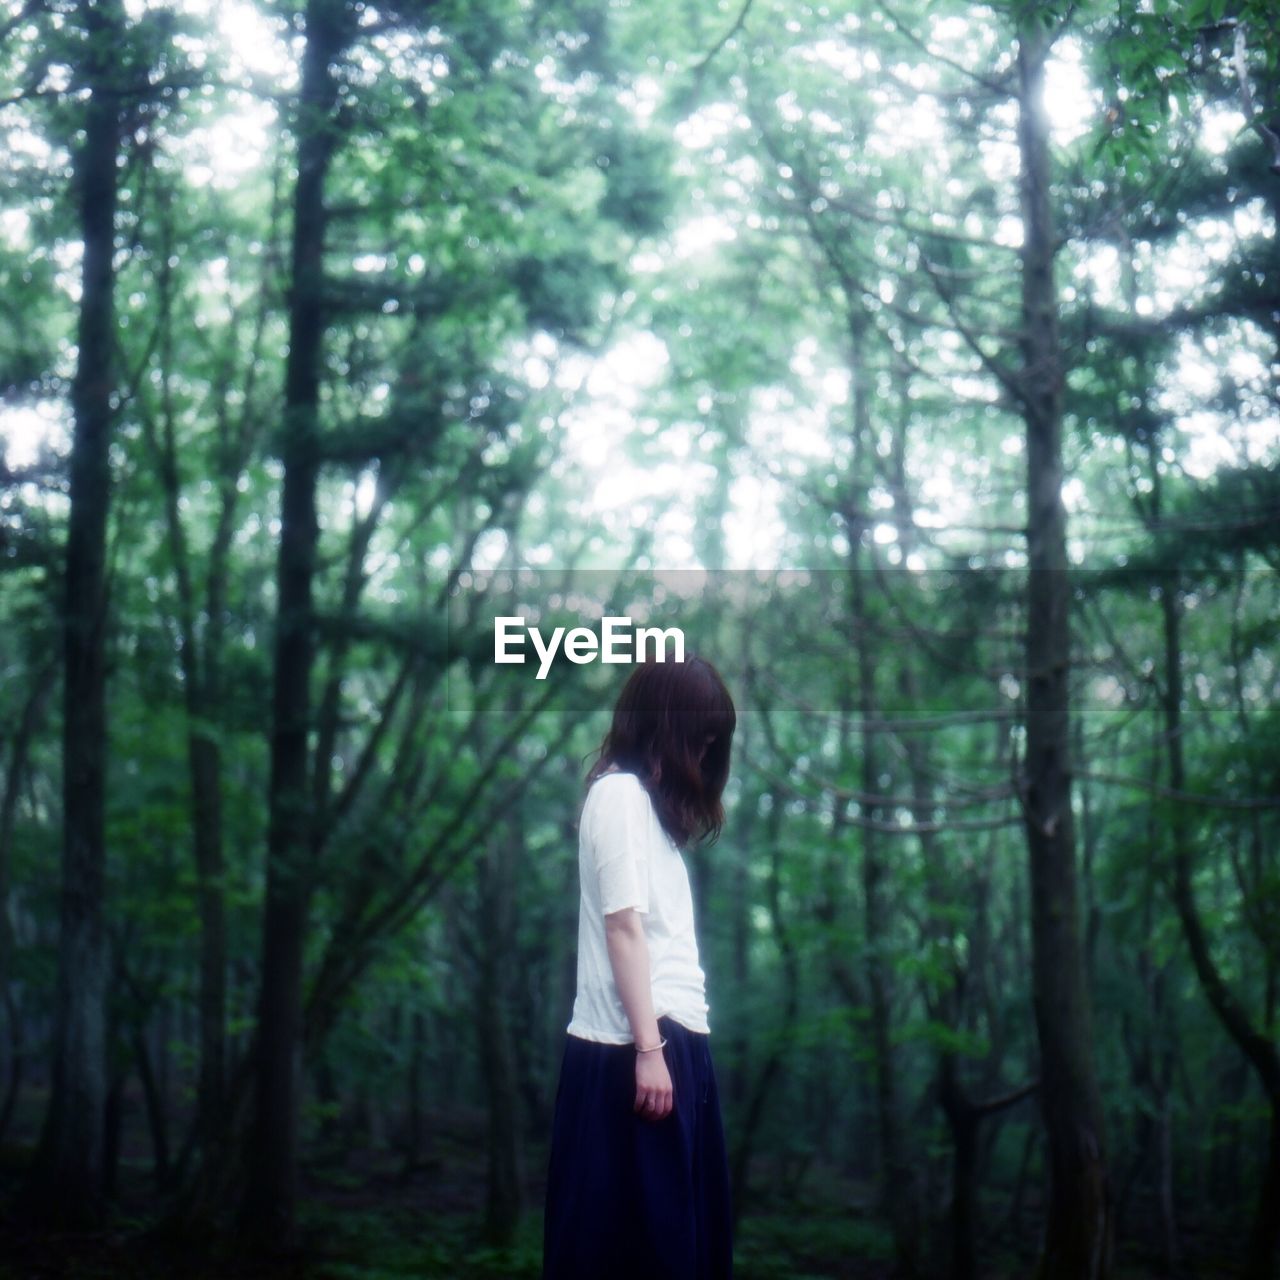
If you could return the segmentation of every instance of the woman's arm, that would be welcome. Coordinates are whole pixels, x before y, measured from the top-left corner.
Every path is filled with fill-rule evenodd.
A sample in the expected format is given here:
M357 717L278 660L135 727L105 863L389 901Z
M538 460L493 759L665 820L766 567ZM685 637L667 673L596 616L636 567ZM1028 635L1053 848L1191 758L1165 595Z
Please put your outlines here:
M635 1110L647 1118L657 1120L666 1117L673 1108L673 1088L662 1050L639 1052L643 1048L659 1045L661 1038L652 1002L648 948L640 916L632 907L605 915L605 937L615 982L636 1041L636 1077L637 1091Z

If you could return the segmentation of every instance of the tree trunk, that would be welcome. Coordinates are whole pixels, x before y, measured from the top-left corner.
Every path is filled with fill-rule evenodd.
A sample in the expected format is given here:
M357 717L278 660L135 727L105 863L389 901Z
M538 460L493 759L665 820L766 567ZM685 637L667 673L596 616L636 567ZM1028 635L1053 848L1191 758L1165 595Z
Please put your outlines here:
M900 1113L899 1086L891 1037L891 968L887 960L888 914L884 900L885 864L882 833L869 824L863 828L863 917L866 948L864 970L870 1009L870 1023L875 1067L876 1101L882 1163L882 1206L892 1228L900 1275L911 1276L919 1272L918 1220ZM862 556L869 553L862 539L871 519L865 507L876 455L870 413L870 379L865 356L866 317L859 312L850 316L850 360L855 458L865 458L866 475L857 478L858 490L849 497L862 506L849 510L853 518L849 532L849 574L852 604L850 624L857 663L857 707L863 727L876 717L876 656L871 643ZM861 790L868 796L881 792L876 731L864 728L861 738ZM863 802L863 816L874 821L877 806Z
M29 764L30 749L56 681L58 670L57 653L52 652L34 675L22 708L5 772L3 793L0 797L0 1000L4 1005L8 1037L8 1069L0 1101L0 1142L4 1137L12 1116L23 1073L24 1039L20 1013L10 980L10 960L14 947L13 924L9 915L9 882L10 856L18 808L19 792Z
M1007 1229L1016 1246L1023 1235L1023 1215L1029 1171L1037 1139L1042 1131L1033 1124L1028 1124L1016 1175L1007 1218Z
M733 989L739 992L749 991L751 981L750 945L751 927L751 895L750 872L755 849L755 835L758 825L754 808L744 805L737 820L739 832L738 851L730 871L730 898L732 905L732 916L730 925ZM747 1020L739 1017L729 1035L729 1068L727 1075L726 1101L735 1114L741 1114L749 1086L748 1058L749 1048ZM741 634L741 694L743 707L754 704L754 672L747 649L747 633L745 627ZM747 1164L743 1163L740 1167L735 1166L732 1182L734 1212L738 1212L746 1193ZM754 743L749 722L741 727L736 751L740 759L752 759Z
M101 1220L103 1205L103 1123L106 1088L104 987L107 968L103 910L105 872L106 684L106 633L109 599L105 569L110 487L109 448L113 418L114 360L114 226L118 195L120 129L117 56L126 21L120 0L84 1L78 13L87 37L81 72L90 93L84 108L84 138L75 155L74 174L83 243L82 283L77 342L77 367L71 393L74 428L70 465L70 507L67 530L64 608L63 817L62 887L51 1095L28 1188L27 1214L68 1225L91 1225Z
M890 970L884 953L888 937L884 892L885 866L874 802L862 800L862 872L864 948L861 970L870 1013L880 1206L892 1230L899 1275L917 1274L918 1243L909 1168L906 1164L890 1025ZM860 789L868 797L879 792L876 730L866 728L876 712L876 655L870 640L865 586L864 535L870 524L867 498L874 480L875 450L870 412L870 388L865 352L867 321L859 296L846 290L851 386L851 458L840 510L848 545L846 571L850 594L847 637L856 659L856 677L842 682L838 691L840 776L851 761L848 721L855 704L863 727L860 738ZM835 851L847 822L843 803L835 801L830 846L832 853L823 861L819 918L828 928L837 924L844 872ZM841 947L833 949L828 959L832 977L843 999L852 1006L861 1003L857 978Z
M338 89L330 66L343 48L350 16L345 0L308 0L305 21L306 36L297 119L298 175L295 193L284 417L279 450L284 469L277 579L277 617L274 651L266 902L263 918L263 964L255 1046L255 1087L248 1177L240 1215L241 1232L259 1248L288 1252L296 1248L296 1204L303 958L312 867L308 748L311 672L313 660L312 593L317 537L316 490L319 450L318 406L324 329L323 287L326 177L337 140L334 112Z
M1034 6L1027 6L1018 39L1020 192L1024 239L1021 255L1022 321L1020 388L1027 432L1027 530L1029 571L1026 649L1027 725L1025 773L1022 783L1030 862L1033 1002L1040 1049L1041 1105L1048 1140L1049 1202L1038 1280L1100 1280L1111 1272L1113 1235L1101 1105L1093 1063L1091 1006L1083 964L1078 907L1069 754L1070 592L1062 499L1062 369L1054 272L1056 245L1050 205L1049 130L1044 103L1044 69L1051 38Z
M407 1181L421 1164L425 1133L425 1105L424 1090L426 1029L425 1016L421 1009L413 1009L410 1020L410 1049L406 1080L405 1150L404 1155L403 1178Z
M522 1208L518 1089L509 1022L510 977L517 960L513 943L515 920L513 892L516 881L521 822L518 809L512 820L503 824L490 844L482 868L479 973L479 1046L488 1104L488 1147L487 1192L484 1231L488 1243L502 1247L512 1244Z
M163 1188L167 1185L169 1173L168 1127L164 1096L160 1091L150 1055L145 1026L139 1025L133 1029L132 1037L134 1054L140 1082L142 1086L149 1128L152 1136L154 1167L154 1174L157 1187Z
M773 1047L762 1064L749 1098L745 1100L731 1163L732 1207L735 1227L740 1221L747 1197L750 1163L767 1104L775 1098L785 1065L784 1058L791 1041L799 1013L800 957L790 929L782 911L782 891L780 833L783 800L777 795L769 792L771 801L765 825L765 839L769 860L767 900L770 919L779 950L783 985L783 1002L780 1025L773 1039Z
M950 1232L950 1280L973 1280L977 1273L976 1233L976 1172L978 1148L979 1115L964 1096L958 1078L958 1067L955 1054L944 1054L939 1065L939 1098L949 1124L953 1144L952 1189L949 1218Z
M226 1051L227 931L223 889L223 855L221 826L220 751L217 741L198 725L214 705L200 699L188 708L191 726L188 736L189 768L193 791L193 838L197 877L197 896L201 925L199 971L200 1064L197 1104L200 1117L201 1147L208 1147L224 1130Z
M128 1076L127 1060L113 1072L108 1087L104 1104L103 1127L102 1183L104 1201L110 1202L116 1199L124 1113L124 1092Z
M1183 1274L1182 1252L1177 1223L1174 1189L1173 1126L1171 1092L1166 1075L1166 1085L1162 1093L1158 1132L1159 1140L1158 1163L1158 1192L1166 1270L1172 1277Z
M227 931L223 890L223 859L220 746L208 723L216 716L220 694L218 653L223 629L220 615L227 567L229 503L235 503L235 475L218 477L224 500L210 554L207 621L203 660L197 626L195 593L185 531L180 513L181 483L170 382L175 363L172 353L172 266L175 251L171 227L166 224L160 262L158 307L162 372L161 436L144 417L144 428L162 486L168 543L177 586L177 622L187 733L187 757L192 799L192 837L200 928L199 981L199 1067L196 1138L204 1150L224 1136ZM218 409L224 443L226 401Z

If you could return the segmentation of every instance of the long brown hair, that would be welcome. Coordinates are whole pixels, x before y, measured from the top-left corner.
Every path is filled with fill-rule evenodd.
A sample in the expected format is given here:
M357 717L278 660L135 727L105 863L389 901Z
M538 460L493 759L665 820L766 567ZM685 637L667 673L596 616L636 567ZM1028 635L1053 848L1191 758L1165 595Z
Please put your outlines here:
M736 709L722 678L709 662L693 655L683 662L648 662L637 665L619 695L610 728L586 777L587 787L612 767L636 774L652 800L660 822L677 847L684 847L693 839L718 838L725 819L721 799L728 778L732 737L736 726Z

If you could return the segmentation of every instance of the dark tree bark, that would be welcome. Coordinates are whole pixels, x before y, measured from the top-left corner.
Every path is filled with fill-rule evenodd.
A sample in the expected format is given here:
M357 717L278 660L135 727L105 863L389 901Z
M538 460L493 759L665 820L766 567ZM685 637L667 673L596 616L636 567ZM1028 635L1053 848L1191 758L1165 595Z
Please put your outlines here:
M110 1202L116 1199L124 1113L124 1091L128 1076L128 1064L126 1060L118 1065L111 1074L105 1101L103 1122L104 1136L103 1140L102 1177L104 1201Z
M405 1142L402 1179L407 1182L416 1170L424 1164L422 1155L426 1137L426 1125L424 1080L426 1063L426 1020L422 1009L414 1009L410 1016L410 1046L406 1077Z
M1024 240L1021 255L1022 318L1020 396L1026 424L1028 580L1026 654L1027 742L1022 788L1030 862L1033 1002L1040 1049L1041 1107L1048 1141L1049 1203L1038 1280L1100 1280L1111 1272L1113 1228L1101 1105L1093 1062L1091 1009L1082 953L1071 797L1069 702L1070 598L1062 486L1062 401L1064 380L1054 269L1056 242L1050 203L1049 127L1044 102L1045 61L1053 39L1035 8L1027 5L1019 32L1017 61L1019 118L1020 196Z
M325 184L337 140L337 83L331 67L348 40L353 17L345 0L308 0L305 16L306 35L297 118L298 176L295 190L289 302L289 348L279 451L284 469L277 579L277 618L274 647L266 902L263 918L263 970L255 1040L254 1091L248 1172L239 1221L245 1237L261 1248L288 1252L295 1247L303 959L311 878L312 829L308 780L313 640L312 590L317 540L316 487L320 454L318 406L325 321L322 303L326 217Z
M70 1225L90 1225L101 1220L103 1205L103 1129L106 1089L104 989L107 969L103 909L105 873L106 638L109 592L106 574L106 541L110 494L109 446L113 421L114 361L114 237L118 192L117 158L121 141L116 52L127 23L120 0L84 1L78 15L87 36L80 79L90 92L84 108L84 136L74 158L74 178L83 242L82 286L77 339L77 367L71 393L74 427L70 465L70 505L65 556L63 754L63 855L52 1091L28 1188L28 1214Z
M142 1089L148 1124L152 1139L154 1176L157 1188L165 1188L168 1183L170 1166L167 1116L164 1097L153 1066L144 1023L132 1028L132 1047Z
M197 881L197 906L201 925L199 967L199 1078L197 1094L196 1140L205 1151L224 1134L227 930L222 884L223 860L220 745L210 723L216 719L220 693L219 659L221 649L223 602L233 526L231 517L237 495L235 474L217 477L223 501L210 553L205 637L202 647L198 634L195 586L180 507L182 486L169 383L175 363L172 353L173 267L172 227L165 225L160 260L158 301L162 375L160 432L144 414L143 428L162 487L168 541L177 587L177 624L183 696L187 718L187 752L192 801L192 842ZM227 443L227 399L221 399L217 413L222 459L231 461Z
M1172 1097L1175 1060L1173 1034L1167 1007L1167 982L1171 963L1154 964L1150 940L1153 936L1157 886L1156 874L1146 874L1143 887L1141 942L1137 957L1137 971L1145 998L1146 1015L1135 1037L1127 1012L1122 1014L1122 1030L1133 1086L1150 1097L1150 1106L1138 1109L1135 1119L1130 1170L1117 1192L1114 1216L1117 1238L1123 1234L1124 1218L1130 1195L1150 1166L1154 1167L1153 1189L1159 1202L1166 1270L1171 1277L1184 1274L1173 1193L1172 1142ZM1147 839L1152 849L1160 846L1163 817L1153 804L1147 811Z
M522 1207L519 1096L510 1026L511 973L518 960L514 944L516 865L522 850L519 809L490 842L482 867L480 925L478 944L478 1026L479 1048L486 1090L488 1119L487 1187L484 1232L489 1243L505 1247L513 1242Z
M9 915L9 889L10 861L20 788L28 769L30 750L56 682L58 661L56 652L47 657L36 673L26 696L14 735L4 776L3 792L0 796L0 999L4 1003L8 1037L8 1072L0 1099L0 1141L4 1137L11 1119L23 1073L24 1039L20 1013L10 980L10 961L14 946L13 924Z
M779 950L783 984L781 1017L773 1040L773 1047L763 1058L749 1094L745 1100L731 1159L732 1204L735 1226L740 1221L747 1197L750 1165L767 1105L776 1095L785 1070L785 1057L799 1014L800 957L782 908L781 843L782 800L775 792L769 792L770 806L764 825L764 843L768 858L769 872L766 891L770 921ZM759 713L763 718L768 712L760 705ZM753 828L760 824L753 820Z
M881 832L874 826L877 805L864 799L862 879L865 946L864 975L869 1006L875 1075L875 1093L882 1173L881 1200L894 1237L899 1273L909 1277L919 1272L919 1224L903 1126L895 1055L891 1040L891 968L886 957L889 915L885 900L886 863ZM858 489L847 496L845 519L849 548L847 564L851 596L850 637L856 661L856 704L863 729L860 738L861 790L868 797L881 793L877 730L871 726L877 712L876 675L878 653L872 642L867 596L864 536L871 524L868 499L875 456L870 404L870 378L866 356L867 318L860 302L850 291L848 323L854 446L852 470Z

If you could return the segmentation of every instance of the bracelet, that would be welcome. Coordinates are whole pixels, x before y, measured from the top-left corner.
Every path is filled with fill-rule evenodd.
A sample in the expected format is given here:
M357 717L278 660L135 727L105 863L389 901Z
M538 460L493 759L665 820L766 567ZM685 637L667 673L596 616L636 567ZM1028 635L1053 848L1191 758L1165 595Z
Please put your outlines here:
M667 1041L665 1038L661 1038L659 1044L648 1048L642 1049L637 1045L637 1053L647 1053L659 1050L667 1045Z

